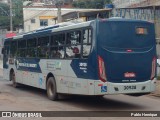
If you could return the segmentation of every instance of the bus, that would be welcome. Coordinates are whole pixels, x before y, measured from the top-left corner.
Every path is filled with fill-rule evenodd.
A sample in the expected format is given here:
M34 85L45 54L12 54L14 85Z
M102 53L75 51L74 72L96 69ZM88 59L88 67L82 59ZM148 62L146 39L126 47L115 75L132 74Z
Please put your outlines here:
M74 24L62 25L58 25L45 29L39 29L39 30L15 36L11 38L5 39L3 52L4 56L3 61L4 79L12 81L13 86L15 87L19 84L28 85L46 90L48 98L52 100L57 100L59 94L71 94L78 95L99 96L103 96L109 94L121 94L134 95L136 96L148 94L155 91L156 81L156 45L154 24L150 22L138 20L118 18L110 18L108 19L100 19Z

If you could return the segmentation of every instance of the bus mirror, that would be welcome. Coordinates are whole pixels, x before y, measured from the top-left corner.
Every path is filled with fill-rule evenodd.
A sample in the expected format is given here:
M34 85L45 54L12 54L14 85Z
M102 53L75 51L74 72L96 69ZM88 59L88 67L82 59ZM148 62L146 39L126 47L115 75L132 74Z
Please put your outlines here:
M4 54L4 48L2 48L1 53L2 54Z

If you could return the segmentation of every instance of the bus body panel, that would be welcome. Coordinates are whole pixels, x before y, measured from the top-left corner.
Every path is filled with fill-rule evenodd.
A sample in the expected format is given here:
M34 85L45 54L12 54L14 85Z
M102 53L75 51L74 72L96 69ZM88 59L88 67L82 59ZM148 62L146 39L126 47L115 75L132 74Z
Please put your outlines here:
M115 21L100 21L97 30L102 32L97 33L98 38L97 42L98 46L98 55L103 59L105 66L106 73L107 79L108 82L119 83L129 83L140 82L144 82L151 79L152 67L152 63L153 59L156 59L156 47L154 31L154 25L151 23L146 22L142 21L127 21L119 20ZM147 32L141 35L137 34L136 28L143 28L147 30ZM127 74L131 74L133 76L127 76Z

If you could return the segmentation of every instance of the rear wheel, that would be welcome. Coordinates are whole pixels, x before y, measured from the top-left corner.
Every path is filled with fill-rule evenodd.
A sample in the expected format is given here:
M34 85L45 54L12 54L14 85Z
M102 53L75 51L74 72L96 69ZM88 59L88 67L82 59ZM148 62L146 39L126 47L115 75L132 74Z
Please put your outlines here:
M49 99L54 101L58 99L58 97L56 85L55 79L53 77L49 77L47 83L47 95Z
M16 78L15 73L13 70L10 74L10 79L12 82L12 86L16 88L17 86Z

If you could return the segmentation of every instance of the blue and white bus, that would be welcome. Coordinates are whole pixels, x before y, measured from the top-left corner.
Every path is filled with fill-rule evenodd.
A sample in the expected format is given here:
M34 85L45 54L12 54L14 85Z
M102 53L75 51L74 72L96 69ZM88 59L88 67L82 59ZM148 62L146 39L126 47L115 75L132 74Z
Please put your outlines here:
M156 77L156 45L154 25L155 24L145 21L117 18L113 18L109 19L99 19L91 21L75 24L64 26L57 25L47 29L43 29L6 39L4 43L4 47L3 51L4 55L3 61L4 75L4 79L11 80L15 88L19 84L23 84L43 89L47 91L48 99L54 100L58 99L58 94L67 94L86 95L101 96L109 94L120 94L141 95L150 93L155 91Z

